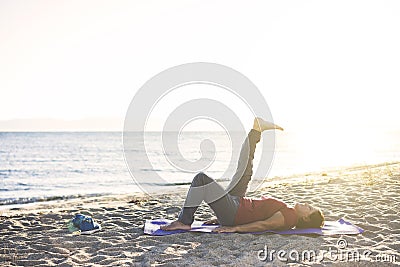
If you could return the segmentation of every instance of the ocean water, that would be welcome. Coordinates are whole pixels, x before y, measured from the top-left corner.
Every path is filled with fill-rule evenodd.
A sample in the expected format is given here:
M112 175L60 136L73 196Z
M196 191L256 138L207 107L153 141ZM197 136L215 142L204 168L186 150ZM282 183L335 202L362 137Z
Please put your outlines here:
M141 191L128 169L124 158L122 136L122 132L1 132L0 137L0 205L32 202L42 200L89 195L133 193ZM274 160L266 179L278 179L292 174L333 169L348 166L396 161L400 161L400 149L399 132L376 133L374 135L339 133L335 135L320 132L311 134L277 134ZM156 173L165 180L165 184L156 184L160 188L171 188L189 183L197 171L203 171L212 177L226 182L235 170L240 147L231 148L229 136L221 132L186 132L179 137L179 152L164 151L161 139L161 134L157 132L146 133L146 146L145 151L138 150L135 165L140 167L132 172L135 175L147 174L150 178ZM188 171L178 167L181 160L195 161L201 159L210 164L201 164L204 168ZM205 138L213 141L216 153L201 150L201 143ZM141 162L146 156L151 163L152 168L140 168ZM254 166L262 164L259 160L261 152L259 148L256 152ZM255 177L255 179L263 179L266 177ZM263 140L268 139L263 133ZM151 184L151 178L147 183Z

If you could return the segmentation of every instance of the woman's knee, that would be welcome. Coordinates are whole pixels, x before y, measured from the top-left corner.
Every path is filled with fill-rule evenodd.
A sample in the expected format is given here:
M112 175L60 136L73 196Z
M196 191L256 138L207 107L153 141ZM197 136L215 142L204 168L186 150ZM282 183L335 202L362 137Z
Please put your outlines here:
M214 181L214 180L205 174L206 173L200 172L194 177L192 182L192 186L198 186L205 185Z

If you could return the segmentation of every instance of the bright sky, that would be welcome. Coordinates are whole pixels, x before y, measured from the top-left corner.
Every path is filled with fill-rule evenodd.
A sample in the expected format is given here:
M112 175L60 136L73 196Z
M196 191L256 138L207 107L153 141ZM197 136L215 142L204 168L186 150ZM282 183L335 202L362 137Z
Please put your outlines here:
M250 78L262 92L276 121L285 126L300 126L305 123L315 125L327 125L344 129L353 124L383 126L400 130L398 95L400 87L400 1L264 1L82 1L29 1L1 0L0 5L0 120L41 118L76 119L111 117L123 119L129 104L135 93L149 78L170 67L189 62L214 62L234 68ZM228 105L235 106L235 100L226 100Z

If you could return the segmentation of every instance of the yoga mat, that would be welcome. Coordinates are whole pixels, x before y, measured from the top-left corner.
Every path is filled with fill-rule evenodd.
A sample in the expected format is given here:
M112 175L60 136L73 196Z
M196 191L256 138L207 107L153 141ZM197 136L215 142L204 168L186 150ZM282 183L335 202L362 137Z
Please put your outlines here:
M277 231L269 230L261 232L250 232L253 234L274 233L287 235L294 234L313 234L325 236L334 235L346 235L359 234L365 231L361 228L356 226L348 222L343 219L339 219L338 221L326 221L323 228L293 229L281 231ZM186 232L200 232L216 234L216 233L211 231L220 225L205 225L204 222L198 221L194 221L191 230L183 230L165 231L160 229L160 226L168 224L172 222L172 220L162 219L158 219L154 220L145 220L144 233L149 235L160 236L168 235Z

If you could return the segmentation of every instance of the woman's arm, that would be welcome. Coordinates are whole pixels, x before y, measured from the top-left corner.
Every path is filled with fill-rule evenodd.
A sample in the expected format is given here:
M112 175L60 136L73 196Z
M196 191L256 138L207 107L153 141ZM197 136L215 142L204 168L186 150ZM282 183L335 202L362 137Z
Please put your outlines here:
M262 221L258 221L246 224L229 227L230 226L225 226L214 229L214 232L257 232L277 229L283 227L285 223L283 214L279 211L274 214L274 215L267 219Z

